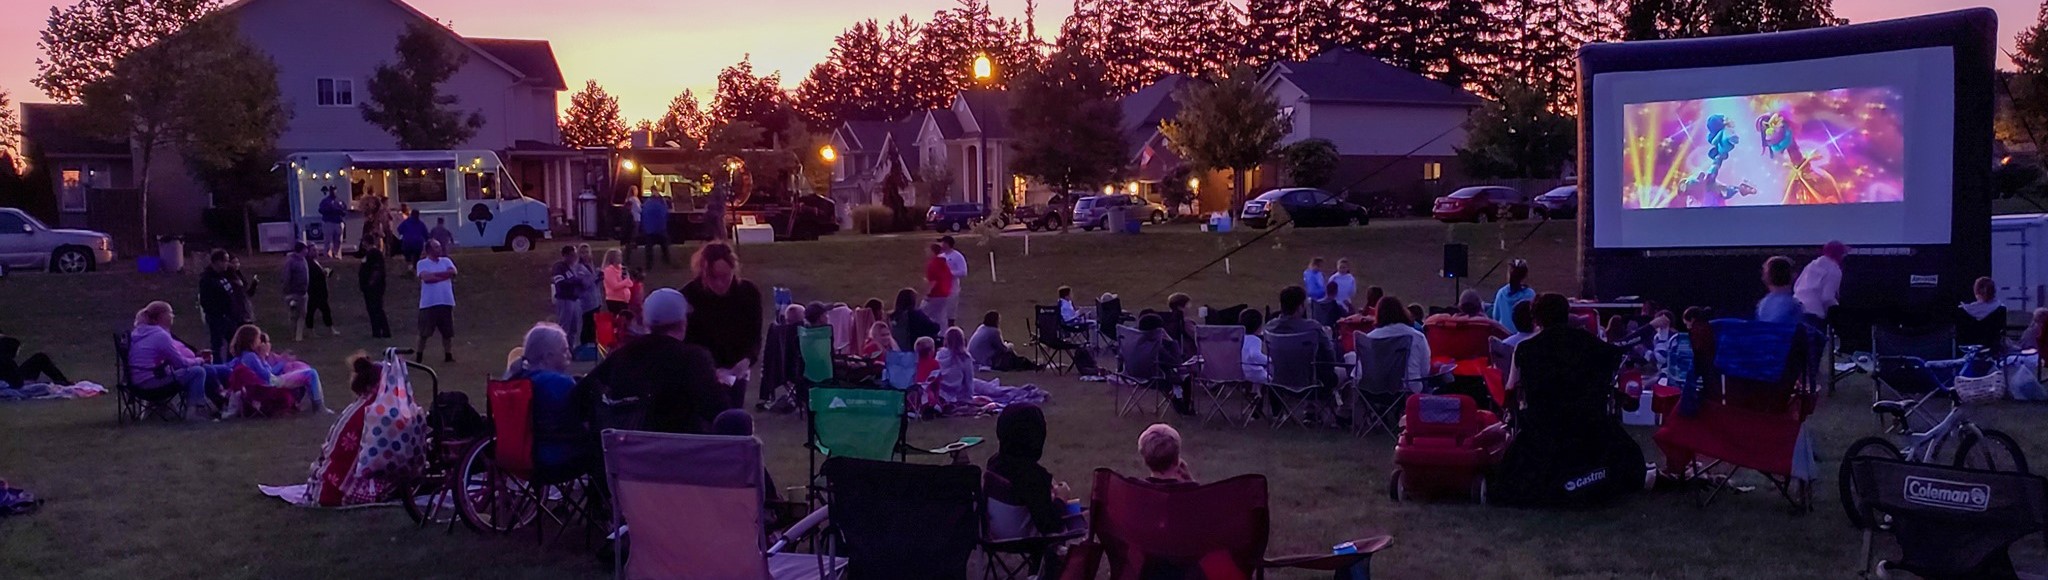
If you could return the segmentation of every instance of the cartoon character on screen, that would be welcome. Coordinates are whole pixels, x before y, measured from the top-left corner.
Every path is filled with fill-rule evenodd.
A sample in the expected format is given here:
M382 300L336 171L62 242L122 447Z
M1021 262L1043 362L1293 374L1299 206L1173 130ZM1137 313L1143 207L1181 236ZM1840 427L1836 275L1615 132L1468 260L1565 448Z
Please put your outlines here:
M1765 113L1755 121L1765 156L1770 159L1784 163L1787 171L1783 203L1790 205L1832 204L1846 201L1835 178L1817 163L1817 157L1806 155L1795 140L1793 122L1788 111Z
M1728 187L1718 182L1718 174L1740 140L1731 128L1725 115L1711 115L1705 123L1708 157L1711 163L1706 169L1683 180L1680 187L1680 196L1676 200L1678 207L1718 207L1726 205L1725 201L1738 195L1752 195L1757 191L1746 183Z

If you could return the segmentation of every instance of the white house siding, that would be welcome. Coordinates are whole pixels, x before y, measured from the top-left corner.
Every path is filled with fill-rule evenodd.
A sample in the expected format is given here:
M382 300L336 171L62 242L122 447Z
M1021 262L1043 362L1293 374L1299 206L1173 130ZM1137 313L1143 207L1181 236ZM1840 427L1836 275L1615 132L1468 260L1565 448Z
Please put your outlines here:
M281 95L293 112L289 127L278 143L282 150L336 150L387 149L395 147L394 137L363 120L358 106L319 106L317 79L340 78L352 80L356 105L368 100L368 79L379 64L396 61L395 42L418 17L390 0L252 0L235 10L241 34L254 46L270 56L278 66ZM466 64L441 89L459 98L459 107L483 113L486 124L464 148L504 149L521 139L549 142L559 141L554 127L555 103L551 92L517 84L518 76L482 54L471 50ZM549 92L551 98L536 98L539 92Z

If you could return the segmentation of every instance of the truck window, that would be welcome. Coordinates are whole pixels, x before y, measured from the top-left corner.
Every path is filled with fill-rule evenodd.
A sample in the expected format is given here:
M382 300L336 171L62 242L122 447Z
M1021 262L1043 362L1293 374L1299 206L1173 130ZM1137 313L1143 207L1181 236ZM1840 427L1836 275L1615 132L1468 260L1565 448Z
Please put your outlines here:
M402 203L415 204L449 202L446 178L438 172L413 170L411 173L395 171L390 175L391 195Z
M492 189L496 184L496 172L485 172L481 173L463 173L464 191L464 200L471 201L487 200L492 198Z
M499 175L499 184L495 191L500 200L509 201L520 200L523 196L521 189L511 175L508 173Z

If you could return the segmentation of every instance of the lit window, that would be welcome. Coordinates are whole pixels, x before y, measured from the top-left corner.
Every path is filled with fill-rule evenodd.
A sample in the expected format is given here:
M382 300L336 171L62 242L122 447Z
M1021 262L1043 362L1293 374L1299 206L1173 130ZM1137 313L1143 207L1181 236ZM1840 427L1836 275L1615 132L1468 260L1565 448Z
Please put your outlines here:
M103 189L111 187L111 173L103 166L91 164L63 166L59 171L60 182L58 195L61 210L69 212L82 212L87 210L87 192L93 189Z
M351 107L355 105L353 94L353 84L352 79L322 78L317 80L317 102L319 106L338 107Z
M1436 181L1442 179L1443 168L1441 162L1424 162L1422 169L1422 178L1426 181Z

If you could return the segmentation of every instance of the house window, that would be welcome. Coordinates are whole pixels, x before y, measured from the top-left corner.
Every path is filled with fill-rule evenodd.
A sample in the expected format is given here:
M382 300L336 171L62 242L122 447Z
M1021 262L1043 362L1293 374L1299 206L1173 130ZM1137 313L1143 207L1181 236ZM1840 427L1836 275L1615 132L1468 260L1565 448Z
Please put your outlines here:
M87 212L87 192L92 189L103 189L111 186L111 174L104 166L93 164L66 164L59 169L60 185L59 197L62 211L71 212Z
M1443 168L1441 162L1425 162L1422 167L1422 178L1426 181L1437 181L1442 179Z
M319 78L317 82L317 102L319 106L334 107L353 107L355 103L353 96L353 79L327 78Z

